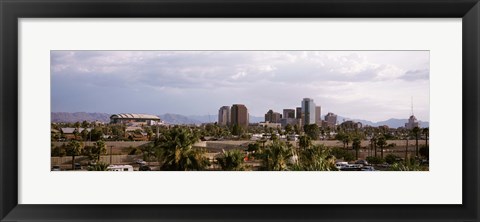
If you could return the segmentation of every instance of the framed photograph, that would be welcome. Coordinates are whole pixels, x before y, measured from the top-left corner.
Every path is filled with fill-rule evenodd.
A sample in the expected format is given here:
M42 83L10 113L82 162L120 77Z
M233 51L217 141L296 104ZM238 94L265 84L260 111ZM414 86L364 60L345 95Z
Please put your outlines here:
M138 221L216 220L221 221L370 221L478 221L479 207L478 97L480 5L477 0L459 1L316 1L173 1L37 1L1 1L1 105L0 120L1 166L0 209L1 221L94 221L115 220Z

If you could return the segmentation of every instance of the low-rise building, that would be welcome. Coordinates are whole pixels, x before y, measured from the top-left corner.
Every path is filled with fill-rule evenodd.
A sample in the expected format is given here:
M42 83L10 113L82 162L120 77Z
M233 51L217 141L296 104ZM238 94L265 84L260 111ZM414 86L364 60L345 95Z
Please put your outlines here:
M280 128L281 126L281 124L279 123L272 123L267 121L265 122L261 122L260 121L259 126L263 127L272 128Z

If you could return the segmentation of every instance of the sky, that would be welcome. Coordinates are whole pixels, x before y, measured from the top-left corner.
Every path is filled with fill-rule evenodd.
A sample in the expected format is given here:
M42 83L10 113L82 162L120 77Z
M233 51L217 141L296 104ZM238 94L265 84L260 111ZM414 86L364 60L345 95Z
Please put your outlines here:
M245 104L250 114L261 117L270 109L280 113L285 109L293 109L301 106L302 98L312 98L317 106L321 106L322 115L332 112L340 116L377 122L393 118L407 119L411 114L411 106L413 100L413 112L418 120L429 121L429 51L51 51L51 112L145 113L150 114L174 113L184 115L216 115L221 106L236 104Z

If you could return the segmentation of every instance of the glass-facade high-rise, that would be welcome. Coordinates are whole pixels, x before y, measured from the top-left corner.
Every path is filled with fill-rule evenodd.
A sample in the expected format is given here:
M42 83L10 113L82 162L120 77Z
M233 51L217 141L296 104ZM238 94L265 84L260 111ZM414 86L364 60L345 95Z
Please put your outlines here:
M313 99L309 98L304 98L301 103L302 113L304 114L303 125L315 124L316 122L316 106Z

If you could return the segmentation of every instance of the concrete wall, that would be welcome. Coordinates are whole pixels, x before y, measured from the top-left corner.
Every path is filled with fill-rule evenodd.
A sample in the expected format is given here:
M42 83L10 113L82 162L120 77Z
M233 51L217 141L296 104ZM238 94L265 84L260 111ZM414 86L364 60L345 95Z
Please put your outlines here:
M106 141L105 144L106 142L107 153L110 153L110 148L112 148L112 152L114 155L121 154L127 154L132 150L127 148L132 147L134 148L143 146L147 144L153 143L153 141ZM68 142L51 142L53 143L55 147L62 146L62 144L68 145ZM85 146L93 146L95 142L86 141L82 142Z
M136 159L142 159L142 155L112 155L112 164L129 164L133 163ZM66 156L64 157L51 157L51 165L63 165L72 164L72 157L70 156ZM75 162L84 165L88 164L89 159L85 156L76 156L75 158ZM99 162L110 163L110 155L106 155L101 157Z
M105 142L107 146L107 147L114 146L115 148L119 148L130 147L130 146L135 147L141 146L149 143L153 143L153 141L107 141ZM95 141L83 141L82 143L86 146L90 146L94 145ZM67 145L69 143L67 142L51 142L55 145L53 146L60 146L63 144Z

